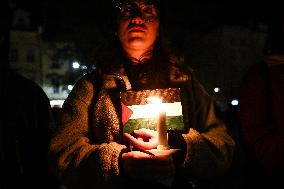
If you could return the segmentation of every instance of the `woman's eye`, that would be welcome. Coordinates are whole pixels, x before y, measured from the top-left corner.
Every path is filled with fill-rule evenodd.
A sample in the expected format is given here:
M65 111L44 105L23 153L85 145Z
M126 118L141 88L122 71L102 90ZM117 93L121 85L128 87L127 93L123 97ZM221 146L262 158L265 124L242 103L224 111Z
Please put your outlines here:
M147 6L142 9L144 13L146 13L151 14L152 12L152 7L151 6Z
M132 11L132 7L128 6L124 6L126 7L122 7L121 12L123 14L130 14Z

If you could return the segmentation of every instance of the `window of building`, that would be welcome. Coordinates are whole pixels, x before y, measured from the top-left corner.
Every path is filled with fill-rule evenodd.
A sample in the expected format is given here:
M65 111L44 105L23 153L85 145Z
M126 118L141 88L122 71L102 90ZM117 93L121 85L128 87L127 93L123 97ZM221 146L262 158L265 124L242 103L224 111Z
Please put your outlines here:
M57 93L57 95L60 91L60 84L58 80L59 79L54 78L53 77L51 81L53 89L53 93Z
M10 48L10 52L9 56L10 62L17 62L18 60L18 49L14 48L12 48L11 50Z
M51 66L52 69L60 69L60 65L58 60L53 60Z
M56 54L55 56L54 54L52 58L51 69L60 69L60 59L58 55Z
M34 50L29 49L28 51L27 49L26 60L28 62L34 62L35 60L35 55Z

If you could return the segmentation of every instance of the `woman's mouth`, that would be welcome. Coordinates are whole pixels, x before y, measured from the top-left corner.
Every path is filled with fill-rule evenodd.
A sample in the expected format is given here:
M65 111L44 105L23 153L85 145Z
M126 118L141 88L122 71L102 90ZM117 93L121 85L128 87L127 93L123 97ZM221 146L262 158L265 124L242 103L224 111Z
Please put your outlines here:
M145 32L145 29L141 27L133 26L135 27L133 27L128 31L133 32Z

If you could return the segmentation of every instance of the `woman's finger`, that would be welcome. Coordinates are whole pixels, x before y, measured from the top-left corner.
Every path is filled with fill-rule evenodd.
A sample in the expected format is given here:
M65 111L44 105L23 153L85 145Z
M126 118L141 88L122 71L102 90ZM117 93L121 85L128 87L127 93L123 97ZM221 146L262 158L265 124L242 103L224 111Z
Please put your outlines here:
M142 128L143 129L135 130L134 129L134 133L138 136L145 137L150 137L148 138L155 137L157 135L156 132L156 131L148 129Z
M128 133L124 133L123 135L127 140L131 142L131 144L138 148L143 150L147 150L152 149L156 147L155 144L154 144L150 142L144 142L143 140L139 140L134 137Z

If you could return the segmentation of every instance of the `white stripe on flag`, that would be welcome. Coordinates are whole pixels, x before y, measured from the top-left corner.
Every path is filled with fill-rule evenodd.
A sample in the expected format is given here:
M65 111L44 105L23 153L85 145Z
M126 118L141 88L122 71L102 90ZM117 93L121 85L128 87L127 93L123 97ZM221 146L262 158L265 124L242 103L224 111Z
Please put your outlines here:
M182 109L181 102L176 102L172 103L164 103L157 105L159 104L152 104L140 105L136 105L126 106L129 108L133 111L133 113L129 119L146 118L156 117L157 113L161 110L165 111L167 116L178 116L182 115Z

